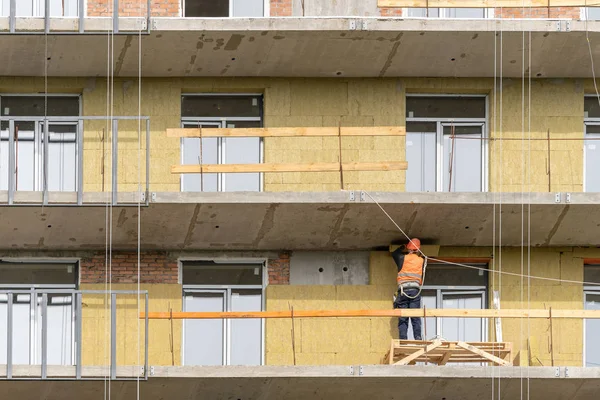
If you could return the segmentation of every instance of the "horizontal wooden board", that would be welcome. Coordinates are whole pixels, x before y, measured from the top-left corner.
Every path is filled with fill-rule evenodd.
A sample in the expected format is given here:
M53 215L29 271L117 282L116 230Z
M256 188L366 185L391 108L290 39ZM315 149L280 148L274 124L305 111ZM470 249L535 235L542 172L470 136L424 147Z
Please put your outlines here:
M217 164L195 165L173 165L170 173L177 174L206 173L248 173L271 172L334 172L340 170L340 163L295 163L291 164L269 163L262 163L260 164ZM399 161L397 162L374 162L352 163L343 163L341 168L345 171L394 171L407 169L407 162Z
M454 318L458 317L467 318L540 318L549 319L551 311L543 309L502 309L498 310L494 309L426 309L426 317ZM421 309L388 309L384 310L316 310L312 311L294 310L294 318L322 318L345 317L424 317L425 310ZM291 311L260 311L255 312L153 312L149 313L149 319L212 319L269 318L292 318ZM600 310L552 310L552 318L569 319L600 319ZM139 318L144 318L145 313L141 313Z
M494 8L527 8L531 7L535 8L544 7L574 7L595 6L599 5L598 0L591 0L587 2L583 0L531 0L524 2L520 0L378 0L378 7L397 8Z
M359 136L404 136L406 132L404 127L279 127L275 128L181 128L167 129L167 137L183 137L187 138L212 137L311 137L344 136L352 137Z

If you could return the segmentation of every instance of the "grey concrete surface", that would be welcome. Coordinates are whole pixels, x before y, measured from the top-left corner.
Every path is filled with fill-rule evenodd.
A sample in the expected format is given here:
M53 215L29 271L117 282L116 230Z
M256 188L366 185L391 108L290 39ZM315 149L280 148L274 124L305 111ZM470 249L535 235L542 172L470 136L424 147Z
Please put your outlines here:
M292 254L290 258L290 284L295 285L369 285L369 252L356 251L330 252L304 252L300 251Z
M385 246L404 237L371 199L350 201L348 192L305 193L156 193L156 201L141 210L141 241L143 249L186 250L356 250ZM421 238L424 244L437 244L445 246L491 246L493 242L493 219L495 214L496 229L502 228L502 245L507 246L520 246L522 242L522 220L527 221L530 209L532 246L600 246L600 222L591 216L600 215L600 194L573 193L567 205L564 192L561 203L554 203L554 193L533 193L527 206L528 196L517 193L373 193L371 194L409 235ZM108 209L102 202L107 194L87 193L84 199L101 204L95 207L39 206L0 206L0 249L47 250L83 250L104 249L107 213L112 212L114 249L137 249L137 207L116 206ZM120 193L120 199L135 199L136 193ZM20 193L21 201L26 201L27 193ZM496 240L501 238L497 231ZM37 201L37 194L31 198Z
M529 50L522 50L523 30L532 32L531 47L532 77L587 78L592 76L591 65L585 34L588 29L593 53L600 51L600 22L571 21L568 31L564 20L558 29L557 21L543 20L458 20L383 18L307 18L239 18L231 19L155 18L151 20L152 34L142 36L142 75L149 77L231 77L235 76L266 77L494 77L494 36L502 30L503 77L519 77L522 73L522 58ZM106 31L110 19L86 18L86 27L99 35L52 35L48 37L48 76L106 76L107 66L106 51ZM6 61L0 65L0 76L42 76L44 71L45 41L41 30L40 35L5 35L0 42L0 52ZM114 36L114 72L117 77L138 77L138 35ZM40 18L19 18L16 25L27 31L43 29ZM74 19L53 19L52 26L61 29L77 29ZM140 26L140 20L121 18L123 27L133 31ZM8 29L8 20L0 18L0 32Z
M569 368L567 378L563 367L559 370L559 377L555 377L555 368L549 367L520 368L516 367L478 367L446 366L442 367L424 366L355 366L351 367L329 366L317 367L154 367L155 373L149 380L140 382L140 398L146 400L278 400L282 399L301 400L391 399L436 400L478 400L489 398L512 400L523 397L532 400L596 400L600 389L600 373L598 368ZM0 390L7 399L28 400L103 399L108 388L103 381L0 381ZM137 398L137 381L117 381L110 383L111 399L122 400Z

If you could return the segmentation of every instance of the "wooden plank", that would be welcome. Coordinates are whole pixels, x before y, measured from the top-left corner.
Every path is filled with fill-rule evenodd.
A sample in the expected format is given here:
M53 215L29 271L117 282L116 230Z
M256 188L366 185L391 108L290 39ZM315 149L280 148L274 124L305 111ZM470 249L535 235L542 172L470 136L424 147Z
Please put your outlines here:
M498 357L492 355L484 351L464 342L460 341L457 344L457 346L468 350L498 365L508 366L510 363Z
M346 136L350 137L357 136L404 136L406 133L405 127L401 126L389 127L373 127L370 126L366 127L289 127L267 128L173 128L167 129L167 137L203 138L214 137L313 137Z
M396 8L454 8L522 8L525 4L520 0L378 0L378 7ZM525 3L526 8L531 7L535 8L544 7L575 7L596 6L599 4L598 0L591 0L587 2L584 0L532 0Z
M549 310L539 309L502 309L498 310L494 309L427 309L427 317L434 317L489 318L549 318ZM383 310L294 310L294 318L322 318L345 317L423 317L423 309L387 309ZM257 311L253 312L173 312L172 319L223 319L258 318L291 318L291 311ZM569 319L600 319L600 310L552 310L552 318ZM170 312L150 312L148 316L151 319L171 319ZM145 318L144 313L140 313L140 318Z
M440 346L443 343L439 340L435 340L433 343L424 348L422 348L416 351L410 355L402 359L395 363L393 364L396 365L406 365L417 359L425 353L430 351Z
M211 173L249 173L272 172L336 172L340 170L340 163L292 163L288 164L276 163L261 163L259 164L216 164L194 165L173 165L171 168L171 174ZM403 161L394 161L392 162L367 162L343 163L342 167L344 171L391 171L406 170L408 163Z
M454 343L450 343L446 352L438 363L438 365L445 365L448 361L452 355L454 350L456 346Z

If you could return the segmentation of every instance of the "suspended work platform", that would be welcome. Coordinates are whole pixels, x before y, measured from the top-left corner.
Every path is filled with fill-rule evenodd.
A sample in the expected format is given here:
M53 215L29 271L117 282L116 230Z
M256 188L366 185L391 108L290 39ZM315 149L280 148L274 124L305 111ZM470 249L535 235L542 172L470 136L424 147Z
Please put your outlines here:
M490 363L496 366L512 366L512 343L492 342L483 342L445 341L438 339L431 341L416 341L392 339L390 349L384 357L383 364L396 365L413 365L420 362L430 363L440 365L445 365L448 363Z

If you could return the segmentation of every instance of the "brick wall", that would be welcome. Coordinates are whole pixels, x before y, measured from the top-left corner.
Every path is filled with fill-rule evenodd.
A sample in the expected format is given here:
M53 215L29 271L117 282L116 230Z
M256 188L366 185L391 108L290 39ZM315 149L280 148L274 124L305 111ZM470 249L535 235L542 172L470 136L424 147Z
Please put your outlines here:
M274 17L277 16L292 16L292 0L270 0L270 16Z
M168 258L167 254L163 252L145 252L141 254L140 265L140 283L163 283L174 284L178 283L178 265L177 260ZM138 270L137 252L113 252L112 257L112 266L111 283L137 283L137 268ZM106 260L104 252L100 252L92 256L82 259L80 265L80 281L82 284L105 283Z
M580 7L551 7L549 8L508 8L502 9L496 8L494 15L497 18L505 18L509 19L520 18L565 18L579 20L581 17Z
M269 284L274 285L289 285L290 271L290 253L281 253L277 259L270 259L267 266L268 272Z
M402 8L395 8L381 7L383 8L379 8L380 14L383 17L387 17L387 16L391 17L395 17L402 16Z
M152 0L151 4L152 16L161 17L177 17L180 13L180 4L181 0ZM147 0L119 0L119 15L124 17L147 16ZM87 16L112 16L113 0L88 0L87 5Z

